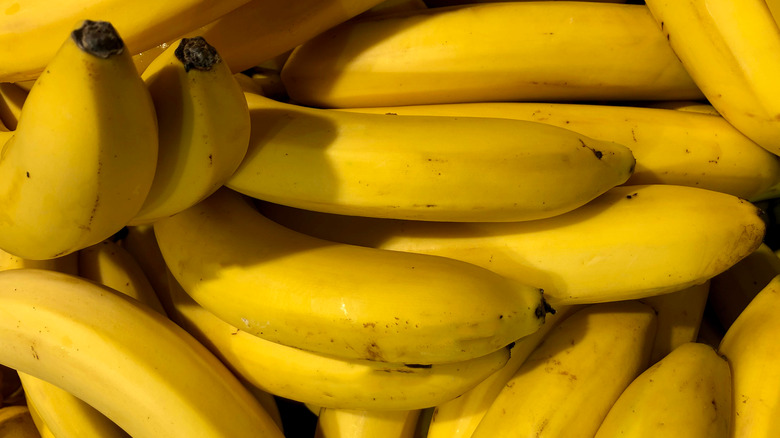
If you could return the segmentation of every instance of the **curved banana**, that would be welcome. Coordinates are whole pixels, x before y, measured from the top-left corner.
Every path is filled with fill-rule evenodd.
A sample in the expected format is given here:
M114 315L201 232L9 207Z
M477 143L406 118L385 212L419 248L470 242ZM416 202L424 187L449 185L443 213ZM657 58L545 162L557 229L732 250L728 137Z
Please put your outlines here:
M504 119L376 115L323 110L278 102L256 94L246 93L252 123L250 145L245 159L225 185L239 192L262 200L325 212L366 216L437 221L507 221L530 220L554 216L581 206L615 185L624 183L632 173L635 161L629 149L616 143L595 140L566 129L541 123Z
M154 228L159 247L172 274L188 294L204 307L235 327L265 339L298 348L345 358L416 364L429 364L460 361L485 355L539 329L549 309L539 289L500 276L486 269L448 258L373 249L324 241L285 228L262 216L239 194L224 188L198 204L174 216L156 221Z
M15 130L17 126L21 111L29 91L13 83L6 83L0 83L0 120L5 127L9 130Z
M435 406L428 428L426 438L470 438L483 416L502 389L553 328L570 315L581 308L577 306L567 306L556 309L556 314L548 316L544 326L534 333L520 339L512 346L510 358L506 365L483 380L476 386L457 397Z
M413 438L421 410L372 411L323 408L319 414L314 436L316 438Z
M99 283L123 293L148 305L165 316L165 311L159 300L157 294L137 260L125 249L117 243L110 240L106 240L78 251L78 275L82 277Z
M35 269L18 269L0 272L0 305L6 317L0 319L0 363L47 381L80 398L100 411L134 437L186 436L233 437L282 436L272 419L221 362L183 330L148 306L103 286L67 274Z
M780 73L780 60L776 55L780 50L780 32L764 0L688 0L684 1L648 0L646 4L672 48L709 102L722 116L748 137L772 153L780 154L780 89L775 84Z
M159 128L159 148L156 172L148 195L139 211L129 224L134 225L153 222L158 219L172 215L200 201L215 191L235 172L247 151L250 135L250 121L246 99L231 71L214 48L203 37L182 38L174 43L148 66L142 76L154 102Z
M44 269L67 273L74 275L78 275L78 257L77 253L73 253L53 259L39 260L30 260L19 257L2 250L0 250L0 271L12 269L31 268Z
M34 424L37 429L39 434L39 438L57 438L45 422L40 416L33 402L28 402L27 405L32 419Z
M297 0L293 2L285 2L262 0L252 0L209 23L190 31L185 36L202 36L214 46L234 73L241 72L294 48L315 36L379 4L383 0Z
M496 2L442 8L350 21L312 38L295 49L282 70L282 80L291 98L304 105L329 108L469 102L511 101L642 100L699 99L702 94L676 57L645 6L591 2Z
M757 294L775 277L780 274L780 258L767 244L762 243L757 249L727 270L713 277L711 281L711 290L709 296L709 304L722 327L728 329Z
M3 20L0 20L0 82L12 82L33 79L41 73L55 54L62 41L62 37L68 33L74 24L81 20L110 21L123 37L131 54L138 53L164 42L172 40L193 29L206 24L248 2L248 0L176 0L163 2L146 0L130 2L118 0L70 0L66 2L54 2L50 0L27 0L7 3L4 7Z
M761 147L737 130L722 117L704 113L689 106L674 110L662 108L635 107L619 105L518 102L489 102L481 103L422 105L348 109L347 111L405 115L430 115L464 117L496 117L540 122L566 128L592 138L618 143L629 147L636 160L636 168L625 184L669 184L693 186L723 192L748 199L764 194L780 182L780 158Z
M761 244L766 228L761 211L751 203L730 195L692 187L668 185L617 186L575 211L538 221L499 223L434 223L419 221L386 220L323 214L265 203L259 207L263 214L289 228L326 240L385 249L439 255L473 263L508 277L541 287L552 306L641 298L676 291L701 283L729 268L749 254Z
M650 364L654 364L663 358L679 346L685 343L696 341L709 295L711 281L708 280L701 284L689 287L679 291L643 298L640 301L651 306L656 311L657 319L657 332L650 357Z
M780 309L780 275L770 281L755 297L742 312L726 332L717 350L728 359L732 375L732 393L733 407L730 434L731 438L766 437L780 436L780 424L777 420L777 408L780 404L780 352L777 348L777 340L780 335L780 320L776 317Z
M196 303L181 287L175 279L171 278L170 287L160 296L173 320L206 346L251 387L311 406L339 409L410 410L426 408L456 398L505 365L523 340L519 340L511 349L501 349L482 357L460 362L419 366L361 360L349 360L288 347L247 333L223 321Z
M84 21L72 32L29 92L18 126L3 143L0 159L0 248L17 256L30 259L45 259L59 257L106 239L124 226L139 210L152 183L157 155L157 132L155 112L149 93L137 73L123 42L110 23Z
M41 422L58 438L131 438L128 434L111 420L91 406L68 392L44 380L23 372L18 372L29 405L34 406Z
M648 306L634 300L593 305L578 311L553 328L540 346L534 351L506 384L490 406L474 432L472 438L530 437L539 438L559 437L564 438L592 437L615 401L636 376L646 369L656 327L655 312Z
M7 438L40 438L40 435L34 422L29 409L26 405L8 405L0 408L0 436Z
M158 246L152 225L139 225L125 227L126 232L116 243L133 256L135 260L140 266L153 288L158 294L168 288L168 269L163 258Z
M611 438L615 437L634 438L682 437L689 438L728 438L732 406L731 393L731 375L728 362L710 346L702 343L688 342L680 345L632 381L610 409L594 438Z

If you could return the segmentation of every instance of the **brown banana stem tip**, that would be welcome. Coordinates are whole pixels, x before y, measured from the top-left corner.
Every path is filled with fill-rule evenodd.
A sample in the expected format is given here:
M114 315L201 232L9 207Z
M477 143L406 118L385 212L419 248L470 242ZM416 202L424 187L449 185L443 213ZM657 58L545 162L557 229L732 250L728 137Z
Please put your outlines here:
M221 59L215 48L207 43L203 37L198 36L191 38L183 38L174 53L177 58L184 66L186 73L193 69L204 71L211 70L212 66L220 62Z
M121 54L124 49L124 43L111 23L104 21L100 21L84 20L80 27L72 31L71 36L78 47L82 50L88 53L103 59L107 59L111 56Z

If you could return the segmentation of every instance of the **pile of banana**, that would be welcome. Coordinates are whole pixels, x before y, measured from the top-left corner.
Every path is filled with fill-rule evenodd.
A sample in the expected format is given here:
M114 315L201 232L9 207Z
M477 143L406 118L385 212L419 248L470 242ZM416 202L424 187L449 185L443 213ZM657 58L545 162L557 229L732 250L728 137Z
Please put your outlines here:
M0 437L111 438L287 438L706 437L780 437L780 318L780 245L771 240L780 223L780 0L597 1L365 0L281 0L71 1L7 1L0 22Z

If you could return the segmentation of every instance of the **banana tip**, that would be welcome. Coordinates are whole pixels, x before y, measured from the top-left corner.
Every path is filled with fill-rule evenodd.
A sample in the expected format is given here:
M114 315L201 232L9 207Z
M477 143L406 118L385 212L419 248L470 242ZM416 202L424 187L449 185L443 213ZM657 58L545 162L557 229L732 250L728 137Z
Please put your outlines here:
M124 43L116 30L110 22L104 21L100 21L84 20L78 28L72 31L72 37L76 45L82 50L99 58L106 59L114 55L122 54L124 47Z

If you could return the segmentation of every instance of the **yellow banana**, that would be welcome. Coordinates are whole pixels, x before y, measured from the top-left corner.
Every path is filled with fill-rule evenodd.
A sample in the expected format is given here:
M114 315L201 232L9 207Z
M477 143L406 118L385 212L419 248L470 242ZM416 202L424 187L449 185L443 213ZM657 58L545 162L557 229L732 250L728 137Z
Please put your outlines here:
M33 405L43 424L58 438L131 438L128 434L111 420L91 406L68 392L44 380L23 372L18 372L23 386L28 404Z
M676 57L645 6L588 2L538 2L495 2L416 11L348 22L316 36L295 49L282 70L282 80L291 98L301 104L320 107L370 107L375 106L494 101L663 100L702 98L702 94Z
M626 181L633 171L635 160L629 149L622 145L593 139L563 128L540 123L505 119L377 115L324 110L278 102L256 94L246 93L252 123L250 145L245 159L225 185L241 193L267 201L325 212L366 216L437 221L512 221L537 219L557 215L583 205L608 189Z
M110 240L106 240L99 243L83 249L78 252L78 275L116 290L145 303L164 315L166 315L154 289L140 265L132 255L119 244Z
M40 434L32 418L29 408L25 405L10 405L0 408L0 435L4 438L40 438Z
M656 321L653 309L635 300L592 305L578 311L553 328L540 346L533 352L496 397L472 435L473 438L530 437L538 438L559 437L571 438L592 437L616 399L635 377L646 369L656 329Z
M776 154L780 154L780 88L776 84L776 79L780 73L780 60L776 55L780 50L780 32L764 0L687 0L683 1L647 0L646 4L672 48L709 102L722 116L759 145Z
M676 291L701 283L727 269L749 254L761 244L766 228L760 209L745 200L726 194L692 187L668 185L617 186L587 204L571 212L543 220L508 223L438 223L339 216L289 208L267 203L259 206L263 214L289 228L326 240L384 249L440 255L473 263L508 277L541 287L552 306L641 298Z
M186 36L202 36L214 46L234 73L243 71L290 50L320 33L365 11L379 4L383 0L298 0L294 2L286 2L263 0L251 0L243 5L205 25L191 30Z
M691 342L680 345L632 381L610 409L594 438L664 438L729 438L729 426L731 419L731 376L728 362L709 345Z
M160 296L173 320L203 343L234 372L251 386L276 395L312 406L340 409L381 410L409 410L426 408L456 398L502 367L527 341L521 339L511 349L501 349L485 356L465 361L421 367L410 365L361 360L349 360L288 347L247 333L225 322L200 306L183 291L177 281L171 278L170 287Z
M0 160L0 248L17 256L30 259L45 259L59 257L106 239L119 230L138 212L151 185L157 156L157 134L155 112L149 93L134 68L129 53L110 23L85 21L72 32L30 91L22 111L18 127L4 138Z
M766 4L769 9L773 19L778 26L780 26L780 1L776 0L765 0Z
M731 369L733 385L732 390L733 409L731 417L730 438L780 437L780 424L777 417L777 410L780 405L780 352L777 348L777 340L780 335L780 321L776 316L780 309L780 275L770 281L755 297L727 330L717 350L727 358Z
M74 24L81 20L111 21L123 37L131 54L140 52L176 38L193 29L206 24L248 2L248 0L177 0L161 2L148 0L129 2L118 0L71 0L64 2L45 0L7 1L3 7L3 18L0 22L0 81L9 82L33 79L42 72L55 54L62 41L62 37L68 33Z
M684 343L696 341L708 298L710 287L710 279L705 282L679 291L640 299L640 301L651 306L656 311L657 319L657 332L650 358L650 364L654 364L663 358L676 348Z
M513 345L510 358L506 365L483 380L479 384L455 398L435 406L427 433L426 438L467 438L471 436L487 410L504 386L518 370L529 356L543 340L550 330L575 311L579 310L579 306L568 306L556 309L556 314L548 316L544 326L534 333L520 339Z
M42 260L34 260L24 259L4 251L0 249L0 271L4 270L26 268L32 268L45 269L68 273L74 275L78 275L78 258L77 253L72 253L58 258Z
M717 116L721 116L711 104L700 101L688 100L677 100L675 101L643 102L646 106L651 108L672 109L680 111L686 111Z
M756 295L776 276L780 274L780 258L767 244L762 243L758 248L732 267L712 278L709 304L722 327L727 330Z
M413 438L417 423L420 416L420 410L372 411L335 409L325 408L319 414L314 438Z
M216 50L202 37L183 38L174 43L148 66L142 76L154 102L159 128L159 149L156 172L149 193L140 210L128 224L135 225L153 222L158 219L172 215L200 201L215 191L233 174L246 154L250 135L250 121L246 100L235 78Z
M153 288L158 294L165 290L168 286L168 274L167 267L158 246L154 233L154 228L150 225L139 225L125 227L126 233L117 242L120 246L133 256L135 260L140 266Z
M224 188L198 204L174 216L156 221L154 228L159 247L172 274L188 294L204 307L235 327L265 339L298 348L348 358L412 364L429 364L460 361L491 353L539 329L549 308L539 289L500 276L484 268L448 258L332 243L286 229L261 215L239 194Z
M52 431L41 417L36 408L33 402L28 402L27 405L32 419L34 424L38 431L41 438L56 438Z
M18 124L18 120L20 116L22 108L28 94L27 90L13 83L0 83L0 120L5 127L9 130L15 130Z
M0 321L0 363L47 381L92 405L134 437L186 436L191 437L282 437L281 433L271 417L221 362L183 330L148 306L111 289L78 277L51 271L32 269L18 269L0 272L0 307L4 314Z
M694 109L680 110L612 105L518 102L477 103L425 105L348 109L350 111L405 115L429 115L467 117L491 117L517 119L545 123L569 129L591 138L623 144L630 148L636 160L636 168L625 184L671 184L692 186L719 191L746 198L751 198L765 193L780 182L780 158L759 146L736 129L722 117L703 113Z

